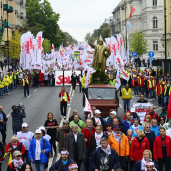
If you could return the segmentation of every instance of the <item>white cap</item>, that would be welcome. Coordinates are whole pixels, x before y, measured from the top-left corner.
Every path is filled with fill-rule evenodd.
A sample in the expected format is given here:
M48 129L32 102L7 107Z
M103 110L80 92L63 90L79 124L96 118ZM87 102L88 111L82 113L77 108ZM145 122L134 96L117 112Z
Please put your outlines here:
M114 111L110 112L110 114L116 115L118 114Z
M154 162L146 162L146 165L149 165L154 166Z
M140 76L143 74L139 73Z
M44 126L40 126L39 129L45 131L45 127Z
M135 112L135 108L133 106L130 110L131 112Z
M23 127L28 127L28 124L27 123L23 123L22 126Z
M100 114L101 113L100 110L96 109L94 113L96 114Z
M34 132L37 133L41 134L42 133L40 129L38 129Z

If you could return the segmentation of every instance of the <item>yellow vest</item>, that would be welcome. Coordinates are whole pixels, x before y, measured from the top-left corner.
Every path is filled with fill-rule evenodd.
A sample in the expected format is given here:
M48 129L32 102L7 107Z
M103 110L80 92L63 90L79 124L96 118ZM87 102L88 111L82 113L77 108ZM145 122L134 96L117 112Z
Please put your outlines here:
M65 92L63 97L61 92L61 97L60 101L62 101L64 97L64 101L67 102L68 100L67 93Z
M152 83L153 81L153 87L155 87L155 80L153 78Z
M0 79L0 88L4 88L4 81L3 80L1 81Z
M149 82L149 88L152 88L152 84L150 79Z
M167 84L165 87L164 94L165 97L167 89ZM170 97L171 87L170 85L169 95Z
M23 88L25 85L25 80L23 78ZM29 81L27 79L26 81L29 86Z
M4 80L2 81L4 81L4 85L7 86L9 86L9 82L10 82L9 76L8 75L6 79L4 76Z
M14 83L13 82L13 76L11 74L10 79L10 84Z

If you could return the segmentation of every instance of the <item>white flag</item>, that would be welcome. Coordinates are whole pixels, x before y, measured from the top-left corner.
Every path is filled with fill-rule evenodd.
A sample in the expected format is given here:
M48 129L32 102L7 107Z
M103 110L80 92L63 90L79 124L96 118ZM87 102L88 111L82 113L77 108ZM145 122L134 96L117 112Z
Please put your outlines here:
M115 88L118 90L120 88L121 84L119 72L119 70L117 70L116 81Z
M87 112L92 112L92 109L90 104L85 94L85 106L84 111Z
M88 67L87 75L86 75L85 88L87 88L88 84L89 86L90 80L90 67Z

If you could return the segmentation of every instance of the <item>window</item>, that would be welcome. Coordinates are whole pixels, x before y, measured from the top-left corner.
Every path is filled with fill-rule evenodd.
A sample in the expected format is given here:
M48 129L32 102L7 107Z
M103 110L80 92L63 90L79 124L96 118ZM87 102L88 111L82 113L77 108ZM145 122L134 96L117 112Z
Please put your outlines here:
M156 7L157 5L157 0L153 0L153 7Z
M158 41L153 41L153 51L158 51Z
M158 27L158 21L157 17L153 17L153 29L157 29Z

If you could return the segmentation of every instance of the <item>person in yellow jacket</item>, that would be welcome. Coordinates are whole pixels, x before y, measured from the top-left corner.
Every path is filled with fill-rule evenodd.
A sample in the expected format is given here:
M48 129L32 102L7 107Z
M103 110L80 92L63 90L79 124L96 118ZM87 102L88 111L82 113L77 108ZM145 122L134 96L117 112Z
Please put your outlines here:
M10 73L9 77L10 81L9 84L9 88L12 92L13 86L13 75L14 74Z
M10 95L9 94L9 89L8 88L10 81L8 74L8 72L4 77L3 79L4 83L4 94Z
M128 110L129 112L130 106L130 101L132 98L132 92L131 87L130 89L128 84L127 83L124 89L123 87L122 94L122 98L124 105L124 112L125 114Z
M128 139L126 135L120 131L120 128L117 124L116 127L115 125L113 129L115 133L110 135L108 140L109 142L110 147L114 149L116 151L120 158L121 169L126 170L127 166L126 161L126 156L129 156L129 144Z
M4 84L3 77L1 77L0 80L0 96L4 96Z
M25 75L24 80L23 78L21 83L24 88L24 97L26 97L26 91L27 89L27 94L29 97L29 82L27 78L27 75Z
M81 83L82 87L82 91L84 94L85 88L85 84L87 72L86 70L85 73L83 77L82 78Z

